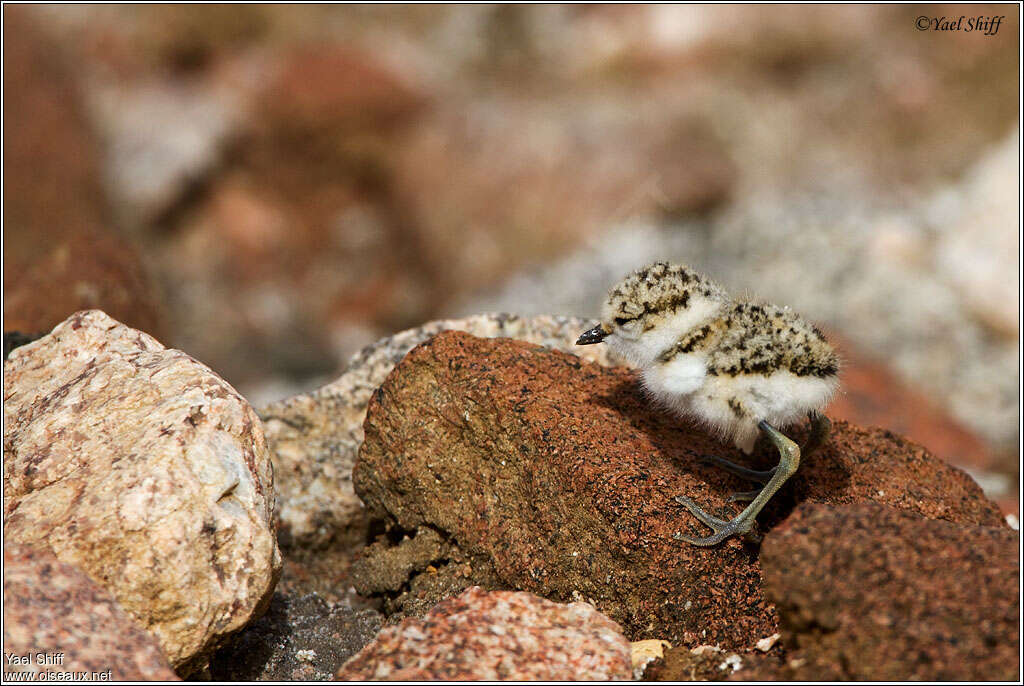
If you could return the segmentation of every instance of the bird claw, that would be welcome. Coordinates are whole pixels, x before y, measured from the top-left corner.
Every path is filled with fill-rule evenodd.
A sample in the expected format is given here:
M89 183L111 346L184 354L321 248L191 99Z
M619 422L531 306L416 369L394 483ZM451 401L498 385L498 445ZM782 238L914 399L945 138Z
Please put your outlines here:
M698 537L678 532L673 535L674 540L684 541L693 545L703 547L715 545L734 535L742 535L760 541L760 536L750 536L751 523L739 516L729 521L722 520L707 513L689 498L685 496L675 496L675 500L686 507L690 512L713 531L712 535L705 537Z
M677 532L673 537L676 540L685 542L700 547L706 547L716 545L737 532L722 529L707 537L697 537Z
M720 519L709 514L701 508L693 501L688 497L680 495L675 497L676 501L684 506L695 516L702 522L709 527L713 529L719 528L729 524L724 520Z
M769 472L759 473L717 458L710 460L731 468L738 468L741 473L762 475L770 473L771 477L760 492L738 493L731 495L730 501L745 499L753 494L752 502L739 514L731 520L727 522L710 515L685 496L676 496L676 501L685 506L689 511L714 532L711 536L701 538L679 533L674 534L673 538L699 546L709 546L718 544L730 536L739 535L758 542L761 536L749 533L757 516L775 493L780 489L783 484L799 467L801 452L800 447L773 427L767 421L761 420L759 427L779 450L780 461L777 467ZM816 431L824 436L827 420L814 418Z

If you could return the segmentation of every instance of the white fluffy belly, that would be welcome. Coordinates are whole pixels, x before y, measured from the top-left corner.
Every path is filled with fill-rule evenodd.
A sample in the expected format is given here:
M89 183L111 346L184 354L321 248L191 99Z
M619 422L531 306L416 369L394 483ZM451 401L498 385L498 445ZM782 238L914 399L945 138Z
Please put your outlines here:
M747 452L751 450L759 432L758 423L763 419L779 429L801 420L812 410L821 410L828 402L838 386L837 377L798 376L787 370L774 372L769 375L753 374L733 376L707 376L700 358L687 356L677 362L644 371L644 384L654 398L677 413L695 418L723 437L730 439Z

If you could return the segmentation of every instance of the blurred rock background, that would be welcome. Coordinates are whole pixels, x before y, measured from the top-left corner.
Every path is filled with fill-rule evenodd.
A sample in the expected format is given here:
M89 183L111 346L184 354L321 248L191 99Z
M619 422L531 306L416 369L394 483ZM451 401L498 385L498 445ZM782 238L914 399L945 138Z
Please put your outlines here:
M1009 514L1017 512L1019 417L1019 251L1018 8L1014 6L454 6L4 6L4 330L45 332L75 310L95 306L212 366L256 405L317 387L339 374L351 354L380 337L433 319L491 310L594 316L607 286L630 269L657 258L686 260L734 290L789 304L829 329L845 355L846 390L832 408L838 415L902 432L972 473ZM998 34L917 31L917 16L1005 15Z

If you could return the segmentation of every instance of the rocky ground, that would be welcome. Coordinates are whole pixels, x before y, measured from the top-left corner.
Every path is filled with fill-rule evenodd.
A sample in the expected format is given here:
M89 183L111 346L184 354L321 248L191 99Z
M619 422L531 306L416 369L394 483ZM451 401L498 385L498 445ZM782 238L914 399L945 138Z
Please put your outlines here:
M20 654L65 652L67 670L117 669L116 678L196 677L220 680L309 679L722 679L1015 680L1019 673L1019 537L971 477L894 433L835 421L830 441L808 459L757 521L762 542L732 540L710 549L674 541L674 532L702 529L672 497L686 493L723 518L737 509L725 499L746 484L700 459L714 454L764 467L774 459L764 444L749 459L648 404L632 371L587 348L588 360L563 351L588 323L551 317L520 319L479 317L431 324L368 348L343 378L315 394L263 410L271 440L249 405L205 366L98 312L78 313L41 340L16 348L5 363L5 595L4 651ZM273 475L317 463L316 477L274 483ZM53 667L26 663L5 668L40 672Z
M1018 11L977 5L978 13L1008 15L998 36L913 29L920 7L864 6L811 8L734 6L4 7L4 343L5 652L63 652L85 671L115 670L114 678L322 679L333 677L593 678L862 680L1017 678L1019 538L1013 527L1019 508ZM688 261L737 292L789 304L824 328L843 356L843 389L828 409L837 431L758 519L763 541L692 550L669 539L676 530L701 530L670 497L683 492L725 516L736 510L724 497L746 485L697 462L700 455L734 452L647 407L630 374L600 346L574 348L609 283L654 258ZM763 445L751 459L763 467L772 459ZM458 648L457 668L435 658Z
M13 192L5 206L5 331L42 334L76 310L95 307L195 354L259 405L320 386L341 374L350 355L378 338L429 320L492 311L591 317L606 285L655 256L688 260L738 290L792 305L845 339L854 376L864 363L877 372L868 399L853 398L847 418L907 433L955 464L971 469L1007 513L1016 513L1018 470L1016 227L1017 14L1010 13L999 35L917 32L913 8L873 6L841 8L637 7L196 8L9 8L5 13L6 167Z

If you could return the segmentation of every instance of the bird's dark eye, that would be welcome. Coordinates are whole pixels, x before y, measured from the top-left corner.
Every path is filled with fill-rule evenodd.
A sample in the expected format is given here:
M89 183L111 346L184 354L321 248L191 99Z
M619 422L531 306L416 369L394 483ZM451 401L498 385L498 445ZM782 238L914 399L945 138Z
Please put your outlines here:
M632 321L628 318L623 318L619 317L621 318L615 318L615 323L619 326L623 326L630 321Z

